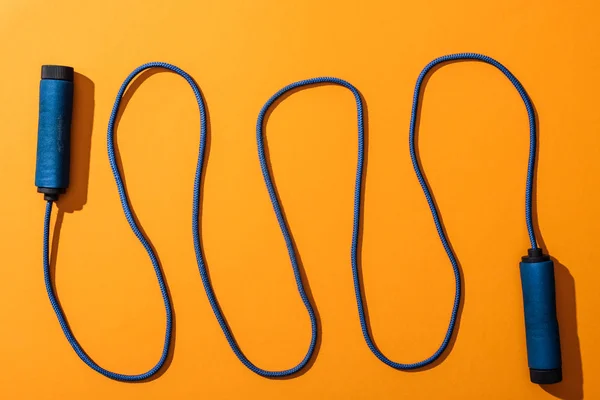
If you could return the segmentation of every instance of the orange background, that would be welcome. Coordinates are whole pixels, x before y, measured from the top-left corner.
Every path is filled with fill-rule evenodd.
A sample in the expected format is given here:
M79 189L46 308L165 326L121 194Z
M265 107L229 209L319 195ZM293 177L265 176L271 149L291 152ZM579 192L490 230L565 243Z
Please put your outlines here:
M3 257L0 284L0 397L7 399L442 399L495 399L600 398L598 259L600 150L598 4L593 1L415 1L411 2L355 1L47 1L4 0L0 6L0 122L0 167L4 190L1 209L0 250ZM135 67L147 61L168 61L188 71L202 87L210 113L211 140L204 191L202 231L208 266L219 301L244 352L262 368L287 369L303 358L309 341L309 321L297 293L287 254L264 186L257 158L254 125L261 106L276 90L295 80L324 75L338 76L355 84L367 100L369 128L363 254L364 278L371 322L377 344L392 359L410 363L427 357L438 347L447 326L454 286L450 265L437 237L427 205L410 164L407 141L413 86L423 66L438 55L465 51L482 52L502 62L521 80L536 106L540 121L537 209L544 247L555 257L565 381L547 389L529 383L518 262L529 246L524 220L524 190L528 142L527 115L517 93L503 75L491 66L475 62L447 65L435 72L426 85L419 140L422 162L465 276L465 300L458 333L441 363L419 372L399 372L379 362L364 344L357 315L349 260L357 137L353 98L344 88L327 86L295 93L274 110L266 132L276 181L320 317L320 345L310 369L290 380L263 379L246 369L231 352L209 307L196 266L190 229L193 175L197 156L199 117L193 95L185 81L172 73L153 74L134 92L118 128L118 142L133 208L159 254L172 295L176 317L174 356L160 378L136 385L112 381L84 366L65 340L45 293L41 260L43 201L32 183L34 178L40 65L51 63L72 65L78 73L73 133L72 186L57 207L63 211L56 257L56 284L65 312L81 345L101 366L122 373L141 373L155 364L162 348L165 316L151 264L124 219L106 153L106 126L118 86Z

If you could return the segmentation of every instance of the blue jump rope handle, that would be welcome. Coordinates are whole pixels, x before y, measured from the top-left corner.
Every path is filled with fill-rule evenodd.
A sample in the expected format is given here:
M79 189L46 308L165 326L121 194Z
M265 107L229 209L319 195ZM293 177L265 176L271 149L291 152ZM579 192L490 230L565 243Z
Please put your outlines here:
M520 269L524 307L528 360L531 382L543 384L556 383L562 381L561 353L558 322L556 312L554 264L552 260L547 260L532 262L524 261L520 263Z
M70 137L74 90L73 77L74 73L72 68L68 67L47 65L42 67L42 78L40 84L38 134L35 184L38 188L38 192L44 193L46 200L57 200L58 195L65 192L69 184L70 156Z

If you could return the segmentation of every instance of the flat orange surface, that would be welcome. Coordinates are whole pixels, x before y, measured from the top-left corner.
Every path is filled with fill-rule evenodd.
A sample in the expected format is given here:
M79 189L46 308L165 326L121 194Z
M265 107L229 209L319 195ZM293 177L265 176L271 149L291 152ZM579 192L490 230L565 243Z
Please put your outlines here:
M598 253L600 210L599 16L600 6L596 1L320 1L54 1L4 0L0 5L0 168L4 191L0 201L0 251L3 260L0 287L0 398L4 399L571 399L600 399ZM287 380L264 379L246 369L232 353L211 311L196 268L191 231L192 188L199 138L199 117L193 95L183 78L167 73L151 74L134 91L118 127L118 144L133 208L159 255L173 299L176 318L174 351L159 378L136 385L104 378L81 362L64 337L46 296L42 271L42 228L44 204L34 185L40 65L54 63L72 65L78 73L73 131L72 184L53 215L55 275L58 294L76 336L90 356L103 367L121 373L141 373L154 366L162 349L165 315L151 263L124 219L106 153L106 124L119 86L132 69L147 61L169 61L191 74L202 88L210 114L210 145L204 190L201 232L211 278L221 305L241 347L252 361L263 368L282 369L295 365L306 353L310 335L309 320L297 293L287 254L259 169L254 126L261 106L276 90L296 80L325 75L342 77L360 88L368 107L368 149L362 262L371 326L378 346L393 360L412 363L430 356L442 340L450 314L454 285L452 273L409 159L408 133L413 87L420 70L436 56L464 51L481 52L501 61L521 80L536 106L540 127L537 184L537 223L543 235L542 244L556 260L557 292L564 361L564 383L544 389L529 382L518 262L529 246L524 220L524 193L528 143L527 115L517 92L497 69L478 62L448 64L432 74L425 87L419 140L420 156L465 277L465 294L459 329L442 361L420 372L401 372L384 365L367 349L360 330L352 283L350 252L357 139L355 107L351 94L341 87L325 86L295 93L273 110L266 129L275 179L300 255L320 320L318 353L303 374Z

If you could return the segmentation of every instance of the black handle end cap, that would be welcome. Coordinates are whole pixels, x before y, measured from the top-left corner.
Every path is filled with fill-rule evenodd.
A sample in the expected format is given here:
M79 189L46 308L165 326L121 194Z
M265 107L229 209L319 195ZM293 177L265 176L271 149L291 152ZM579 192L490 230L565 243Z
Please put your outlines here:
M41 79L62 80L68 81L72 82L74 78L74 70L72 67L56 65L43 65L41 71Z
M553 384L558 383L562 381L562 368L550 369L546 370L536 369L530 369L530 378L532 383L541 384Z

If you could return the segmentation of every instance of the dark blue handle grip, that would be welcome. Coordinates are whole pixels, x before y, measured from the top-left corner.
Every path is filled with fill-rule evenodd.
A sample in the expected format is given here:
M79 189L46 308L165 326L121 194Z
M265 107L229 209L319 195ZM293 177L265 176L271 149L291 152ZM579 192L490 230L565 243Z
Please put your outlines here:
M560 342L558 324L556 313L554 266L552 260L536 262L520 262L520 268L524 306L528 362L530 370L531 381L535 383L556 383L562 379Z
M39 191L48 195L56 196L60 193L64 193L69 184L70 154L70 136L73 101L73 81L57 79L41 79L40 86L39 117L37 151L35 183Z

